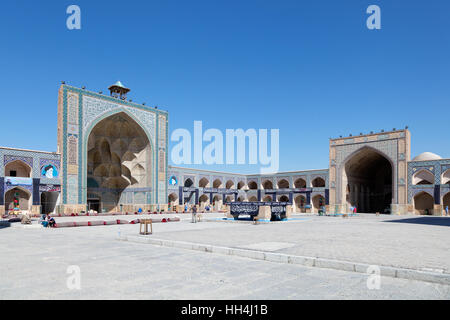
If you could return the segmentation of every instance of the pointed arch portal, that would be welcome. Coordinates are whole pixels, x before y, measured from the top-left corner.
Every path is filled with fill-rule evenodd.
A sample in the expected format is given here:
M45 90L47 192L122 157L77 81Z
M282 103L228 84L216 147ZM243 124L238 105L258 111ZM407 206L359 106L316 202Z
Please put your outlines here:
M100 121L92 130L88 139L87 184L88 206L97 211L104 210L108 212L119 211L118 203L128 203L127 199L122 198L122 194L126 189L147 188L151 186L151 147L150 142L144 130L126 113L122 112L110 116ZM135 204L144 204L146 199L139 199L140 203Z
M347 205L356 206L358 212L371 213L379 212L384 213L386 209L390 209L392 203L393 177L393 168L391 162L382 154L376 150L371 148L366 147L361 149L348 159L343 170L343 191Z

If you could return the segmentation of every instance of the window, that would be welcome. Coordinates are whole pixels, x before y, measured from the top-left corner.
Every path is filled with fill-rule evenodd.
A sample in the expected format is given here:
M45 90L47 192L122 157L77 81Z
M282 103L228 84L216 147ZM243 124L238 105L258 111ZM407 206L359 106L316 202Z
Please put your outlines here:
M16 177L17 176L17 172L15 170L11 170L10 173L10 177Z

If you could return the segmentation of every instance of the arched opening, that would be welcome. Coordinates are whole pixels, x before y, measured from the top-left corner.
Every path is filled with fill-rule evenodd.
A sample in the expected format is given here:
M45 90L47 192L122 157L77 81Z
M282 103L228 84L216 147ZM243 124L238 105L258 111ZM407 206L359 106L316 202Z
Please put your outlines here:
M325 205L325 198L321 195L317 195L312 198L313 208L314 212L317 213L320 211L318 210L322 208L321 207Z
M254 181L250 181L248 184L249 189L252 190L257 190L258 188L258 186L256 182Z
M252 196L249 198L249 202L257 202L258 200L256 196Z
M32 170L30 166L24 162L20 160L14 160L6 165L5 168L5 176L10 177L25 177L30 178L31 176L31 172Z
M214 208L216 211L220 211L222 208L223 201L221 196L217 195L216 194L213 198L213 204Z
M415 213L417 214L426 215L430 215L433 213L434 199L431 195L426 192L421 192L414 196L414 205Z
M87 194L88 204L88 211L100 212L100 196L96 193L92 193L92 192ZM89 179L88 181L88 188L89 186ZM98 186L94 187L97 188L98 188Z
M317 188L321 187L325 187L325 180L322 178L320 177L315 178L312 182L312 187Z
M450 184L450 169L446 170L442 175L442 179L441 177L442 184Z
M241 190L245 187L245 183L241 181L239 181L237 186L239 190Z
M281 202L289 202L289 197L285 195L283 195L279 197L278 201Z
M266 195L263 199L262 201L265 202L272 202L273 200L272 201L272 196L268 195Z
M226 189L230 189L233 188L234 184L234 182L230 180L229 179L226 183Z
M17 187L11 189L5 193L5 211L12 213L12 212L17 211L27 211L31 210L31 194L28 190Z
M228 195L230 196L226 196L226 202L234 202L235 200L234 201L235 197L233 196Z
M41 195L41 213L43 214L47 214L54 213L57 203L59 195L59 193L57 192L42 192Z
M389 209L392 202L392 185L393 181L392 176L392 166L389 160L380 153L372 148L364 147L354 154L345 164L343 171L342 186L347 186L347 188L343 187L344 198L347 204L356 207L358 212L373 213L377 212L384 213L386 209Z
M121 196L127 189L142 188L147 188L151 187L151 166L152 152L150 143L146 133L137 122L124 112L122 112L108 117L100 121L92 130L88 138L87 175L88 183L87 194L96 193L100 199L88 199L88 207L90 203L99 202L99 210L107 212L120 212L119 204L127 203L129 197ZM138 205L143 205L146 203L131 203ZM141 202L146 200L143 196ZM100 187L92 187L96 185Z
M192 187L194 183L193 182L190 178L187 178L184 183L184 187Z
M200 179L199 183L199 187L201 188L205 188L209 187L209 180L207 178L203 178L201 179Z
M178 199L178 195L176 193L172 193L170 194L169 194L168 198L168 202L169 208L173 208L175 206L179 203Z
M295 180L294 184L295 188L306 188L306 180L302 178L299 178Z
M241 196L240 195L237 199L238 202L244 202L245 201L245 197Z
M213 188L222 188L223 183L222 182L220 179L215 179L217 180L214 180L213 184Z
M415 185L433 185L434 183L434 175L429 171L425 169L421 169L414 174L412 178L412 184Z
M282 180L278 181L278 188L281 189L285 189L290 188L290 183L285 179L280 179Z
M443 198L443 205L444 213L446 208L447 206L449 210L449 214L450 212L450 192L448 192Z
M302 195L298 195L294 200L295 204L295 208L296 212L305 213L306 213L306 207L305 209L306 203L306 197Z
M265 180L263 183L263 188L266 189L273 189L273 185L272 181L268 180Z
M199 199L200 208L203 210L206 206L207 205L209 204L209 198L207 194L204 194L200 196Z

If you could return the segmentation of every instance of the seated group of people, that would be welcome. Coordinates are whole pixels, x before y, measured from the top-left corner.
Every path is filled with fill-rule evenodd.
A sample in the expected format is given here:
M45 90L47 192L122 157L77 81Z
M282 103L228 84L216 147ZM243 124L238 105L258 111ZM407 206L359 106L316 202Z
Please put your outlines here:
M45 227L54 227L56 223L55 219L48 214L43 214L41 217L40 223Z

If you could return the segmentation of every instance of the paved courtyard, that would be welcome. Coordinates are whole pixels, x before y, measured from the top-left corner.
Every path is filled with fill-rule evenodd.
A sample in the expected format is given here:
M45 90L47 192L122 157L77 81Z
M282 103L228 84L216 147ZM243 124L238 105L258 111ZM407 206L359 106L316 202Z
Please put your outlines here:
M211 222L200 232L196 230L179 230L175 232L165 232L154 236L163 239L178 240L237 248L250 248L296 255L325 258L364 263L415 269L441 271L450 273L450 217L404 216L374 215L367 214L345 219L341 217L295 216L293 221L257 225L229 222L233 226L224 230L218 226L227 222ZM266 246L265 242L285 244L274 250Z
M380 290L368 290L367 285L368 275L350 272L255 260L244 258L136 243L117 241L118 234L137 234L139 225L118 225L110 226L50 229L12 227L0 230L0 245L2 273L0 280L0 299L450 299L450 286L419 281L382 277ZM297 254L387 265L449 270L450 220L406 220L414 217L364 216L346 219L334 217L298 216L292 222L255 225L247 223L223 222L205 222L192 224L185 215L181 222L155 224L153 237L277 252L288 252ZM69 290L66 283L71 275L67 273L67 268L72 265L79 266L81 273L81 290Z

